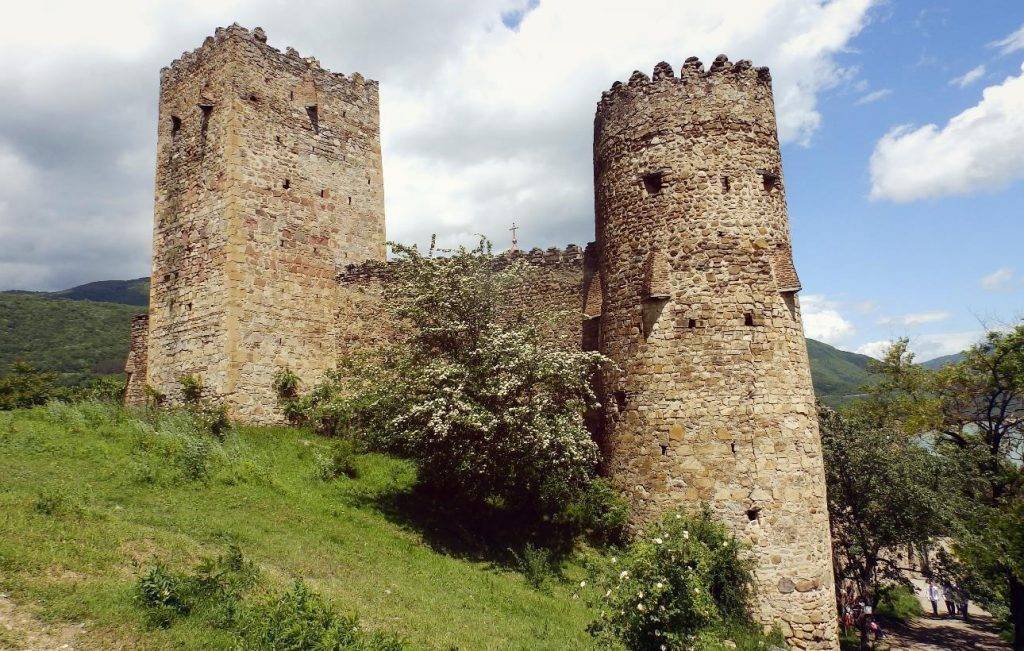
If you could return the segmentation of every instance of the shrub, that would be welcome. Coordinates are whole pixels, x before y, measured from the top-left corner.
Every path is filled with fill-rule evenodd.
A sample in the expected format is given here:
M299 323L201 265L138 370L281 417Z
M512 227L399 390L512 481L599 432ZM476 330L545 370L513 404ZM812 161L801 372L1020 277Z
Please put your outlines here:
M136 587L136 598L139 604L147 610L147 618L152 625L166 627L178 616L190 614L192 607L192 595L186 578L170 571L160 562L151 567L138 579Z
M203 391L203 385L200 377L193 375L186 375L179 378L179 382L181 389L182 398L185 403L189 405L198 405L202 399Z
M259 575L254 563L246 559L238 547L232 544L226 553L216 558L203 558L190 574L174 573L159 562L150 568L137 580L136 595L137 602L146 609L150 623L165 628L178 617L188 615L197 610L203 610L212 616L215 624L222 627L232 627L236 622L241 600L245 592L258 583Z
M617 545L625 542L629 517L629 504L604 478L594 478L580 496L566 507L564 518L573 529L586 534L591 542L601 545Z
M560 566L554 555L550 550L528 543L518 552L513 552L517 568L522 573L528 584L537 589L544 589L550 579L560 573Z
M891 584L882 587L879 592L879 599L876 613L882 616L906 622L924 614L919 600L912 588L901 584Z
M356 452L355 444L350 439L342 439L333 443L326 453L320 452L316 453L316 475L320 480L329 481L344 476L351 478L358 478L358 469L355 464Z
M379 634L368 634L362 631L355 616L338 614L318 593L312 591L301 581L296 581L291 590L248 609L243 618L238 632L242 648L258 650L283 650L288 649L318 651L349 650L398 651L404 647L396 638Z
M82 511L82 507L80 503L71 497L63 487L45 489L39 493L38 497L34 505L34 510L38 513L50 516L55 516L64 514L73 515L81 515Z
M299 391L300 381L297 375L286 367L277 372L274 377L273 386L279 405L288 421L294 423L302 422L303 412L299 397Z
M119 402L123 399L126 386L126 379L123 373L93 377L87 380L83 385L69 389L66 393L66 398L72 402L89 401Z
M721 639L730 627L745 627L749 625L748 606L751 595L752 563L743 557L741 544L705 509L695 516L673 511L649 527L633 541L619 559L614 558L595 582L601 596L597 598L600 616L590 627L592 634L606 642L619 642L631 649L690 648L709 648L715 639Z
M10 365L8 373L0 377L0 410L10 410L44 404L52 397L57 396L56 374L47 372L41 372L29 364L22 362L16 362Z

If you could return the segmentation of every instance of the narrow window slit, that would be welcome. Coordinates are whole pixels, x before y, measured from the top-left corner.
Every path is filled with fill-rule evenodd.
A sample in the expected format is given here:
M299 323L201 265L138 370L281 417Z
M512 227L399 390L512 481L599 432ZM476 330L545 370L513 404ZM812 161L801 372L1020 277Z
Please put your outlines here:
M323 198L329 198L329 193L328 189L321 189L320 193L320 197Z
M761 511L761 507L753 507L745 511L749 521L753 522L758 520Z
M318 107L315 105L311 106L307 106L306 111L310 121L314 133L319 134L319 130Z
M697 320L693 318L689 318L691 319L688 319L688 328L691 329L695 329L697 326Z
M660 171L649 173L644 175L642 179L645 190L650 195L655 195L660 193L663 187L664 179L664 173Z
M727 176L721 176L721 182L723 190L726 193L730 192L731 187L730 182L730 178Z
M744 316L744 326L754 326L754 318L752 313L746 313Z
M668 445L664 444L661 444L660 447L662 456L667 456L668 449Z
M352 198L350 195L348 198L348 204L351 205L352 205Z
M172 138L177 138L181 129L181 119L177 116L171 115L171 132Z
M283 189L289 189L290 187L290 179L285 178L282 183L282 185Z

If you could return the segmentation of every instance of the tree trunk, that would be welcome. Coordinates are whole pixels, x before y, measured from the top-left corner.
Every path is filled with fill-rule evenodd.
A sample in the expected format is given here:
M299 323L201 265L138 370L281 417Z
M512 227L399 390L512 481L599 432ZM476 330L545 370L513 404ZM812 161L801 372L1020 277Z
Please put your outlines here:
M1014 636L1013 647L1014 651L1024 651L1024 584L1011 573L1008 578L1010 597L1010 610L1013 627Z

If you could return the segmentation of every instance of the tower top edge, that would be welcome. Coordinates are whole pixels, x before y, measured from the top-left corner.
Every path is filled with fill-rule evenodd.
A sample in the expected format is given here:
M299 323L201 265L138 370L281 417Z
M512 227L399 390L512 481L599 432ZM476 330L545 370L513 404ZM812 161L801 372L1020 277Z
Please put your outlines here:
M262 55L285 67L316 76L327 76L339 81L347 81L356 85L377 87L379 82L365 77L357 72L349 74L333 72L322 67L319 60L312 56L303 57L295 48L288 46L283 52L277 48L268 44L266 32L260 27L249 29L236 23L229 26L216 28L212 36L207 36L200 46L190 51L186 51L160 70L161 80L169 75L185 73L215 50L230 42L243 42L259 49Z
M756 84L771 87L772 78L768 67L754 67L750 60L743 59L732 63L726 54L722 54L717 56L707 70L698 57L694 56L688 57L681 66L677 77L670 63L663 61L658 63L650 76L638 70L633 72L627 82L615 81L609 90L603 92L599 104L599 108L621 95L633 95L656 91L667 85L678 85L702 93L709 84L721 83Z

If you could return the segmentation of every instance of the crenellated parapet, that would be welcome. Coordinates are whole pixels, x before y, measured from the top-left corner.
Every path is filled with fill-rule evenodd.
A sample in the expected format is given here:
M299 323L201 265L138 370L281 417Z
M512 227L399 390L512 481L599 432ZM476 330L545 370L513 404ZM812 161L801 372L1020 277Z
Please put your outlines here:
M318 59L312 56L302 57L294 47L287 47L282 51L268 44L266 32L260 26L250 30L235 23L230 26L217 28L212 36L208 36L200 47L184 52L168 66L160 69L161 82L173 82L177 79L190 77L227 45L234 44L243 46L252 50L281 68L289 70L297 76L309 79L317 84L337 93L339 89L377 99L379 86L377 81L365 78L357 72L350 75L332 72L322 67ZM249 94L244 94L243 99L249 99Z

